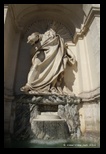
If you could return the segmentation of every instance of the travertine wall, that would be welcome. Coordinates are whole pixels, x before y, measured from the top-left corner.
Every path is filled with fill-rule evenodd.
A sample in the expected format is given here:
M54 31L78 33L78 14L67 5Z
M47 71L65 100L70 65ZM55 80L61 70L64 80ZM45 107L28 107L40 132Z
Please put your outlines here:
M81 48L79 56L79 71L79 77L78 77L80 82L79 89L79 96L82 97L83 101L82 102L82 106L79 111L80 116L81 126L82 133L87 132L100 132L100 27L99 4L93 4L85 5L84 3L83 7L85 14L88 15L88 19L86 19L85 18L85 23L87 23L85 29L87 26L87 32L84 36L82 42L84 48L82 50L81 44L79 41L81 42L81 40L78 41L77 45L81 47ZM86 22L87 20L89 21L87 22Z
M93 101L91 102L84 102L83 106L82 107L79 111L81 124L81 129L82 133L89 132L99 132L100 130L100 104L97 100L97 102L93 102Z
M91 25L88 33L86 37L87 50L88 50L89 63L90 71L89 71L91 78L91 90L93 90L99 87L100 85L100 17L95 17Z

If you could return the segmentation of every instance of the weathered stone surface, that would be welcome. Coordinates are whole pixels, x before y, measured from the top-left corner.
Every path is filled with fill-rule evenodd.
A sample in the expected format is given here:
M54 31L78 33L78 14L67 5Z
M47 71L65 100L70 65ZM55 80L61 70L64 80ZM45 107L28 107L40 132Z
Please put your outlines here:
M45 114L41 115L37 115L36 120L57 120L61 118L57 115L49 114Z
M72 138L79 137L81 136L80 125L79 115L78 110L79 112L78 105L73 104L71 105L68 104L64 106L63 105L59 105L58 108L58 115L62 118L60 119L64 119L66 122L68 126L70 134L71 134Z
M84 103L83 106L84 114L86 129L85 127L86 132L100 132L100 107L98 103L97 102L93 102L91 103Z
M59 119L52 119L52 120L50 119L46 120L48 119L44 120L35 119L34 118L33 122L32 126L33 124L32 130L34 134L34 138L41 139L46 139L44 140L49 139L67 139L70 135L67 124L66 124L65 120Z
M38 105L38 111L43 112L57 112L58 108L58 105L48 105L40 104L42 105Z
M44 93L46 94L38 94L34 95L36 94L30 95L32 94L27 94L17 95L15 99L16 102L19 103L17 102L25 103L29 103L39 105L43 105L41 104L46 105L57 105L61 104L66 105L67 103L70 104L74 104L72 103L77 104L79 104L81 101L81 99L75 96L73 97L69 95L62 95L52 94L48 94Z
M71 130L72 125L70 124L75 123L77 123L73 121L76 117L75 115L76 113L78 117L76 106L80 103L80 99L68 96L48 95L20 95L15 98L14 100L15 104L16 102L15 113L14 130L12 134L13 138L23 140L31 138L40 138L44 139L55 138L53 139L63 138L70 137L70 134L77 133L76 131L79 129L75 128L72 128ZM48 100L48 102L46 102L46 105L54 107L59 105L60 104L64 107L63 108L65 107L66 115L67 116L63 119L60 115L47 115L41 114L41 111L39 106L42 104L42 109L44 104L45 105L45 101L43 100ZM74 116L75 117L72 121L72 118L68 117L69 115L72 116ZM68 107L68 101L70 105ZM58 108L57 107L57 111L55 110L56 113L58 110ZM70 114L75 111L72 115ZM65 106L64 106L61 104L65 104ZM68 109L70 109L71 110L69 112ZM75 120L78 122L78 119ZM51 103L50 101L51 99L52 101ZM72 107L72 111L70 108ZM57 102L55 101L58 100ZM61 119L58 118L60 117ZM74 109L73 107L74 105ZM41 129L41 133L40 131ZM37 133L38 131L38 135Z

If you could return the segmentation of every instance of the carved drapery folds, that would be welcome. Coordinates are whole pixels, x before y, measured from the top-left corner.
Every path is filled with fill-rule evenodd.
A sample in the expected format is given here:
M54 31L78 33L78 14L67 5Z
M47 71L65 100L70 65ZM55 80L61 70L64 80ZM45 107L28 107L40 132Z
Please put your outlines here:
M71 93L69 89L66 86L64 82L64 71L66 68L67 64L71 64L69 65L75 64L76 60L75 56L74 55L70 49L69 50L68 44L64 38L66 39L64 35L65 31L64 30L64 26L59 30L56 22L54 22L49 26L48 30L43 33L44 34L37 32L39 31L32 33L29 37L28 35L28 39L27 43L30 43L32 47L32 66L29 72L26 85L25 86L21 88L21 91L32 94L36 93L40 93L44 92L48 93L70 94L71 96ZM66 92L64 92L64 87L66 90ZM61 33L64 36L60 36ZM60 34L59 35L58 31L60 31ZM67 32L66 35L69 35Z

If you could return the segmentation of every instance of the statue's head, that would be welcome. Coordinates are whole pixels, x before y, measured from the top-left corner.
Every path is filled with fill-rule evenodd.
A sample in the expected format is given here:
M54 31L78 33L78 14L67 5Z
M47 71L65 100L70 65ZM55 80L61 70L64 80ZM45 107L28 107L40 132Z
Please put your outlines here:
M28 39L27 43L30 43L32 45L39 40L39 33L38 32L34 32L36 33L32 33L29 37L28 35Z

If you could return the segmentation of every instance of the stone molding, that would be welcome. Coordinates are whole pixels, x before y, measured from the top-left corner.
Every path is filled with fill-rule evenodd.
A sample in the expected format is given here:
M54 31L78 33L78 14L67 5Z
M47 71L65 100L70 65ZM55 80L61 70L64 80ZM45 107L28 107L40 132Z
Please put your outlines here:
M85 92L81 92L78 96L83 100L81 101L88 101L92 100L90 101L94 100L95 100L95 99L100 97L100 87L99 87L95 89L94 90Z
M5 102L12 101L14 99L13 90L8 88L4 87L4 100Z
M89 28L95 17L100 17L100 8L98 8L92 7L89 12L88 15L85 20L84 24L83 24L81 29L79 30L81 31L76 31L76 32L73 38L73 42L76 43L77 43L78 39L83 39L84 35L86 35L89 29Z
M4 100L5 102L12 101L14 98L14 96L8 95L4 95Z

